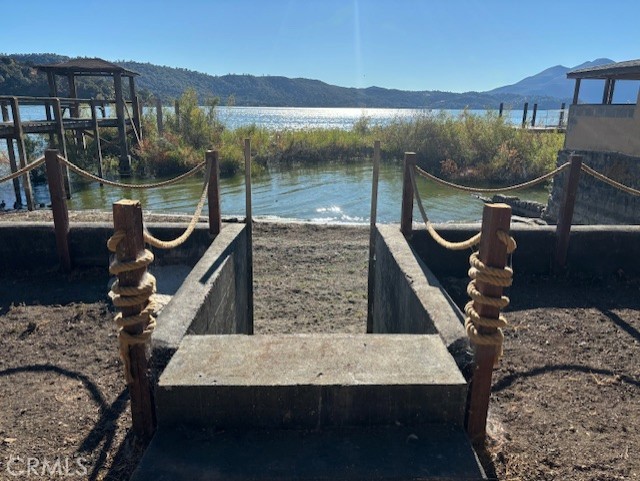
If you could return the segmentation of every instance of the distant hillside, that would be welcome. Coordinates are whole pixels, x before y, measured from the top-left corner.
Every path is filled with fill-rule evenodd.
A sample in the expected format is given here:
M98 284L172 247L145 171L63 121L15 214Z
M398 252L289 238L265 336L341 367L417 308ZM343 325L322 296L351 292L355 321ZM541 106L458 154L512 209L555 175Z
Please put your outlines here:
M508 94L522 95L545 96L560 98L572 98L575 81L566 77L567 72L572 70L602 65L615 62L607 58L600 58L570 68L559 65L546 69L535 75L526 78L514 84L501 87L485 92L498 97ZM602 101L604 80L585 80L581 83L580 92L580 101L586 103L597 103ZM625 82L617 82L614 92L614 103L635 103L640 82Z
M494 94L478 92L455 93L436 91L405 91L375 87L357 89L335 86L316 80L270 76L236 75L213 76L189 70L130 61L116 61L116 63L141 74L137 82L142 98L159 95L165 103L178 97L189 87L194 87L201 99L217 95L223 104L229 102L241 106L341 107L464 109L496 109L500 102L518 109L525 101L538 102L540 108L558 108L562 100L549 95L518 92ZM0 56L0 95L47 95L46 79L32 68L33 65L59 62L69 58L54 54L25 54ZM113 96L109 82L84 77L78 81L79 96ZM61 81L60 94L65 95L65 82Z

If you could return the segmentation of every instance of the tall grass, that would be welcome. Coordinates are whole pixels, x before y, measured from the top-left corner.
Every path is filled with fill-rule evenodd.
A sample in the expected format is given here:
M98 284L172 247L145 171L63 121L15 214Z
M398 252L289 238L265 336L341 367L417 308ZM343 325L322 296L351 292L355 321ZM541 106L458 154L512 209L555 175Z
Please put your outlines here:
M215 101L205 108L199 108L195 92L187 91L180 100L180 119L168 116L165 135L161 138L155 131L153 119L146 118L145 140L136 152L140 171L157 175L171 175L186 171L202 160L205 148L217 148L220 153L221 175L233 175L243 167L243 140L250 137L255 168L327 162L349 162L371 157L374 140L381 140L383 161L400 161L406 151L416 152L420 166L437 175L452 180L464 180L470 183L518 182L530 179L547 172L554 167L558 150L562 147L563 135L556 133L536 133L528 130L515 128L496 115L474 115L466 111L456 117L445 113L420 115L410 119L397 119L385 126L372 126L369 119L363 116L351 130L331 129L286 130L274 131L255 125L241 127L233 130L225 129L218 120L215 111Z

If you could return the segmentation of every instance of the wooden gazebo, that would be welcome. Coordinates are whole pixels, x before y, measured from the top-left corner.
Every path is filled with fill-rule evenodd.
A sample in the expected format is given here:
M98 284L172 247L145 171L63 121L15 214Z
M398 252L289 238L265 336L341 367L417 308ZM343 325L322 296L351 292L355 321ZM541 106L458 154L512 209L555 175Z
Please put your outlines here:
M135 87L135 79L139 74L115 64L98 58L78 58L59 63L36 66L38 70L47 74L50 97L58 97L58 88L57 77L61 76L67 79L70 98L77 98L76 78L84 76L103 77L112 77L114 84L116 115L120 149L120 175L126 175L130 173L131 165L128 148L126 126L133 124L137 138L141 138L140 120L141 116L140 109ZM123 93L123 77L128 79L129 97L133 112L129 113L126 104ZM77 103L71 110L71 117L79 117L79 108ZM78 136L82 139L82 133L78 131ZM126 119L128 112L130 119Z

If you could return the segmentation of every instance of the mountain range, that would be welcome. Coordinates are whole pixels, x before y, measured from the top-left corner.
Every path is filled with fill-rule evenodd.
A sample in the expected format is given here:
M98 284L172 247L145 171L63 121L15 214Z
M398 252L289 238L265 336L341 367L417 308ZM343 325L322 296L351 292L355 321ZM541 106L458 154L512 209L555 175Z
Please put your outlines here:
M437 91L406 91L376 87L360 88L349 88L332 85L318 80L273 76L231 75L215 76L184 69L131 61L116 61L115 63L141 74L136 80L141 97L149 99L153 96L158 96L166 102L179 97L187 87L194 88L201 99L213 96L219 97L222 103L244 106L339 107L399 108L496 109L501 102L511 108L520 108L524 102L537 102L540 109L559 108L561 102L569 102L573 93L573 81L566 78L566 72L573 69L613 62L609 59L598 59L570 68L558 65L526 78L512 85L504 86L485 92L473 92L457 93ZM46 77L33 69L34 65L62 62L70 57L53 54L0 54L0 95L47 95ZM113 97L111 84L106 79L78 78L78 94L82 97L104 96ZM602 95L602 81L584 81L581 90L581 101L598 101ZM631 82L619 82L614 100L635 102L638 86L624 85ZM61 95L64 95L65 82L61 82Z

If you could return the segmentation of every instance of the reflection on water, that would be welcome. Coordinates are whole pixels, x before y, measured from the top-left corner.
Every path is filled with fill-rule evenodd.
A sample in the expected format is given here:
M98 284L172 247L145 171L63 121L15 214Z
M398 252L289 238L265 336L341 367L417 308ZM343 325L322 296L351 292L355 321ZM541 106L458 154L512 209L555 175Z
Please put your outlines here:
M254 216L286 218L320 222L364 223L369 221L371 192L372 166L370 162L334 163L311 166L299 166L262 173L252 178ZM151 190L119 189L85 182L72 174L73 196L69 203L70 209L97 209L110 211L112 203L122 198L139 199L145 210L171 213L192 213L202 192L202 176L193 177L178 184ZM474 221L481 218L482 202L472 195L455 191L419 177L417 181L428 214L434 222L452 222ZM402 190L402 167L398 164L383 164L380 169L378 203L378 222L399 222ZM221 180L221 205L223 216L243 216L245 195L243 175ZM542 188L518 192L519 197L546 203L548 191ZM50 203L46 185L38 185L34 189L37 203ZM11 183L1 184L0 199L13 200ZM419 211L415 208L414 213L418 222Z

